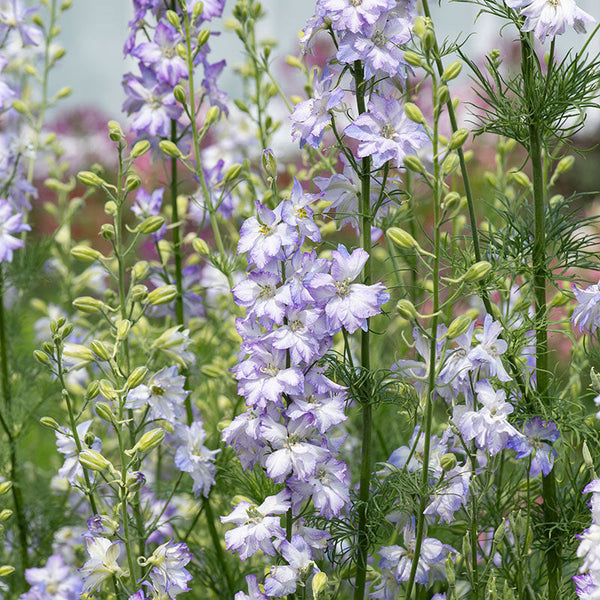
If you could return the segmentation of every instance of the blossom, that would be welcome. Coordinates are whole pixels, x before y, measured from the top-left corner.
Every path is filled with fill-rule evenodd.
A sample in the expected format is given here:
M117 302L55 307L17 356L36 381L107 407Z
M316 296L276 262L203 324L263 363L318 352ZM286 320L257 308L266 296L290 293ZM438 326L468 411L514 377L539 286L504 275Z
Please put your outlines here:
M321 11L321 14L326 16L331 22L333 29L338 30L349 30L355 33L361 30L364 26L373 24L382 14L395 5L396 0L363 0L359 3L354 0L320 0L318 7Z
M373 167L378 168L388 161L392 161L394 166L401 167L405 156L415 153L430 140L422 126L412 121L405 115L402 104L397 100L390 97L386 98L373 93L368 105L368 111L358 116L344 131L346 135L359 141L357 156L361 158L372 155Z
M162 368L148 380L148 385L142 384L129 391L126 398L125 407L129 409L135 409L150 406L152 418L161 418L173 423L181 418L183 411L183 404L189 392L184 389L185 377L179 374L176 366Z
M584 290L578 288L572 283L572 290L578 303L573 312L572 319L572 323L574 327L578 327L580 331L586 330L590 333L594 333L600 325L600 283L589 286Z
M22 212L15 212L11 204L6 200L0 198L0 262L12 262L14 250L24 247L24 241L17 237L13 237L13 234L31 230L30 226L22 222L23 216Z
M312 148L318 148L321 142L326 127L330 124L331 118L330 112L335 108L340 108L344 95L343 89L331 89L334 82L334 74L323 74L322 79L318 78L316 68L313 75L313 97L295 105L294 110L290 117L292 124L292 136L294 140L300 138L300 145L301 149L307 142Z
M289 499L289 492L284 490L276 495L267 497L262 504L257 506L245 500L239 503L230 514L221 518L222 523L235 523L236 528L225 533L226 549L239 552L241 561L256 553L259 549L271 556L275 555L275 549L272 539L281 540L285 539L285 532L281 526L279 515L284 514L290 506Z
M172 600L178 594L189 590L187 583L193 577L184 567L190 562L192 555L185 543L175 543L171 539L154 550L153 554L148 559L147 564L152 567L149 575L152 586L157 596L161 598L166 596Z
M136 201L131 209L140 220L159 215L161 207L163 201L164 189L160 188L150 193L141 188L137 190Z
M235 595L234 600L268 600L268 596L262 592L259 586L256 575L247 575L246 580L248 587L248 594L240 591Z
M306 237L315 242L320 242L321 238L320 231L313 218L313 211L309 206L315 199L312 194L305 194L299 181L294 178L294 184L289 199L282 203L282 217L283 221L292 226L297 228L300 235Z
M302 536L298 535L293 535L291 541L283 540L278 550L289 565L285 565L272 567L268 576L265 581L264 588L267 595L273 597L279 597L295 593L298 580L309 575L309 571L314 567L318 570L313 561L311 550L309 546Z
M535 36L542 42L549 36L552 40L556 35L563 34L567 25L574 28L577 33L585 33L585 24L595 22L593 17L578 7L575 0L506 0L506 4L513 9L520 9L520 15L527 17L521 31L534 31Z
M204 444L206 434L201 421L195 421L189 426L178 424L176 428L176 433L181 444L177 446L174 461L179 470L189 473L193 480L193 492L197 495L201 494L206 497L215 481L216 467L214 463L215 456L220 450L209 450Z
M56 442L58 452L64 455L64 462L58 473L59 477L68 479L72 486L80 479L83 479L83 469L79 461L79 451L71 430L63 426L55 430ZM93 450L97 452L101 451L101 440L95 435L91 447L83 441L93 420L88 420L80 423L76 427L77 433L81 446L81 450Z
M328 318L331 332L336 331L343 327L352 334L359 328L367 328L367 319L381 312L381 306L389 300L389 295L381 283L370 285L352 283L360 274L364 265L369 257L367 252L361 248L356 248L351 255L343 245L339 245L337 250L332 251L332 262L330 270L330 274L320 273L315 274L311 281L310 288L315 298L325 306L325 311Z
M502 331L502 326L498 321L494 321L491 315L486 314L484 321L483 332L475 334L475 338L481 343L471 350L468 355L469 359L474 366L485 366L485 370L491 376L495 376L501 381L510 381L511 379L504 367L500 356L505 353L508 346L505 340L499 338Z
M558 440L559 436L559 432L557 426L551 421L544 421L539 417L534 417L525 424L523 432L525 436L512 438L509 447L515 450L517 460L531 455L530 477L535 477L541 473L546 477L552 469L556 455L556 451L552 448L552 444Z
M99 589L103 581L115 575L118 576L124 573L118 563L121 550L122 543L119 541L112 542L108 539L103 537L95 537L91 535L86 535L85 540L86 551L89 555L89 558L80 570L84 580L83 590L85 594Z
M54 554L48 558L45 566L41 568L30 568L25 571L25 579L31 585L31 589L21 596L19 600L77 600L81 597L82 589L82 581L76 574L72 572L72 568L65 564L63 558L58 554Z

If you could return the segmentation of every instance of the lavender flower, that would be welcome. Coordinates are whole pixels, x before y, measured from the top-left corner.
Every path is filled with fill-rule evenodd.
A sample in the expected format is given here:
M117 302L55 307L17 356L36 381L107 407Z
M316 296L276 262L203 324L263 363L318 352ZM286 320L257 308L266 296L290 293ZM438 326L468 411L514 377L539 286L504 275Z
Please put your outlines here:
M578 327L580 331L586 330L590 333L594 333L600 325L600 284L596 284L589 286L584 290L578 288L572 283L572 290L578 303L573 312L572 321L574 327Z
M535 36L543 43L548 36L552 39L557 35L563 34L567 25L574 28L577 33L585 33L585 24L596 22L593 17L578 7L575 0L506 0L506 4L513 9L520 9L520 15L527 17L521 31L534 31Z
M150 193L141 188L137 192L136 197L136 201L131 209L138 218L142 220L151 217L159 215L163 200L164 190L163 188L157 189Z
M412 121L405 115L402 104L393 98L385 98L373 93L368 104L368 112L362 114L343 130L346 135L359 141L357 156L361 158L372 155L373 167L378 168L388 161L392 160L394 166L401 167L405 156L415 153L427 143L429 139L422 126Z
M0 262L12 262L14 250L24 247L24 242L19 238L15 237L11 234L19 233L25 231L30 231L30 226L22 222L23 216L22 212L15 212L12 205L6 200L0 198Z
M284 540L279 547L279 551L288 564L286 565L272 567L268 576L265 581L264 588L267 595L273 597L281 597L295 592L297 587L297 582L308 576L314 567L318 572L318 569L312 559L311 549L304 539L299 535L294 535L290 541Z
M85 545L89 558L80 570L84 581L83 590L85 594L99 589L103 581L113 576L120 576L123 572L118 563L122 545L120 541L111 542L109 539L102 537L95 537L88 534L85 538Z
M347 30L355 33L359 31L366 25L373 25L382 14L395 5L396 0L362 0L358 2L355 0L320 0L318 7L321 11L331 22L333 29L342 31Z
M190 562L192 555L185 543L175 543L171 539L154 550L153 554L147 559L147 564L152 567L149 575L152 587L157 597L174 599L178 594L189 590L187 583L192 577L185 567Z
M499 338L502 331L502 327L500 323L493 320L491 315L486 314L484 321L483 332L475 334L475 338L481 343L469 352L469 360L476 366L485 366L484 372L491 376L495 376L501 381L505 382L511 380L503 365L500 356L505 353L508 346L506 342Z
M41 568L30 568L25 571L25 578L31 587L27 592L20 596L20 600L77 600L81 597L83 585L81 579L73 572L72 568L64 563L62 556L55 554L48 558L45 566Z
M557 426L551 421L544 421L539 417L534 417L525 424L523 432L523 437L512 438L508 447L515 450L517 460L531 455L531 460L530 477L536 477L541 473L546 477L552 469L557 454L551 445L559 439L559 432Z
M246 580L248 588L248 594L240 591L235 595L234 600L268 600L268 596L261 591L256 577L255 575L247 575Z
M300 139L300 145L301 149L307 143L314 148L318 148L320 144L325 130L331 121L330 111L341 106L343 101L344 93L342 89L338 88L331 89L334 83L334 73L328 74L324 72L322 78L318 78L317 69L313 75L313 97L296 105L290 118L292 122L292 139Z
M57 449L64 457L64 462L58 473L59 477L67 479L74 486L78 481L83 479L83 469L78 458L79 452L73 435L70 429L62 426L55 431ZM100 453L101 447L101 440L96 435L90 447L85 443L84 439L93 420L88 420L77 425L77 435L81 441L82 449L85 450L90 449Z
M320 231L313 219L313 210L309 208L309 204L313 203L315 198L312 194L305 194L299 181L294 178L294 183L289 200L282 203L282 218L285 223L297 228L300 235L299 244L306 237L315 242L320 242L321 238Z

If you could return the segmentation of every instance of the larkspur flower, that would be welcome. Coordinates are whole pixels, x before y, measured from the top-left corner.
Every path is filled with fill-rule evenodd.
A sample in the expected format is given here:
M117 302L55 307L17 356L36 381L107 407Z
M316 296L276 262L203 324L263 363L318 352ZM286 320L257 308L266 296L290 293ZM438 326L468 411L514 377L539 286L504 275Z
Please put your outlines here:
M178 424L176 428L176 434L179 441L175 454L174 462L179 470L189 473L193 480L193 493L207 497L211 488L215 481L216 467L214 463L215 456L220 450L209 450L204 444L206 434L201 421L194 421L190 426Z
M542 42L548 37L553 38L564 33L567 26L573 27L577 33L585 33L585 24L596 22L593 17L578 7L575 0L506 0L506 4L513 9L520 9L520 14L526 18L522 30L526 32L533 31L536 37Z
M284 490L276 495L267 497L262 504L257 506L247 501L240 502L229 515L221 517L221 522L236 524L236 528L225 533L225 540L227 549L239 553L241 560L245 560L254 554L260 549L266 554L273 556L276 552L273 540L282 541L285 537L285 530L281 527L279 515L284 514L290 507L288 491Z
M583 290L572 284L572 290L578 303L573 312L572 317L572 323L574 327L578 327L580 331L585 330L593 334L600 325L600 283L589 286Z
M405 156L412 154L416 154L418 150L428 143L429 139L422 126L412 121L406 116L402 104L397 100L390 97L386 98L373 93L368 104L368 112L362 113L349 125L345 128L344 133L349 137L359 141L357 152L359 159L371 155L373 162L373 167L378 168L384 165L387 161L392 161L392 166L401 167Z
M85 545L89 558L79 570L82 575L84 583L83 589L84 593L88 593L98 590L103 582L107 579L113 576L119 576L124 572L118 564L122 546L122 542L118 541L112 542L107 538L88 535L85 538Z
M281 597L295 592L297 587L297 583L307 577L313 569L317 571L319 570L312 559L312 553L310 548L306 541L299 535L294 535L290 541L284 539L279 548L281 554L288 564L279 566L272 567L264 583L265 592L268 596L277 597Z
M77 600L81 597L83 585L81 579L74 573L72 568L64 563L63 559L60 555L54 554L48 558L45 566L40 568L30 568L25 571L25 578L27 582L32 588L20 596L20 600Z
M361 248L356 248L351 255L343 245L339 245L337 250L332 251L332 262L329 274L323 273L316 273L310 282L310 288L315 298L325 306L325 311L329 321L330 331L336 331L343 327L351 334L360 328L366 328L367 319L381 312L381 306L389 300L389 295L381 283L370 285L352 283L360 274L364 265L369 258L368 254Z
M309 205L313 203L316 198L311 194L305 194L299 181L294 178L294 184L289 199L282 203L282 218L285 223L297 228L300 235L299 244L306 237L314 242L321 242L321 236L319 228L314 221L313 216L313 212Z
M55 432L57 449L64 457L64 462L58 473L59 477L66 478L73 485L83 478L83 469L78 459L79 453L72 431L68 427L61 426ZM93 420L88 420L80 423L76 427L77 433L83 450L90 449L100 453L101 447L101 440L95 435L91 447L83 441Z
M149 576L152 587L157 597L162 598L167 597L173 600L178 594L190 590L186 583L193 578L185 567L190 562L192 555L185 543L176 543L172 540L169 541L157 547L147 561L148 566L151 566Z
M24 241L13 235L25 231L30 231L30 226L22 222L23 216L21 212L15 211L13 207L9 201L0 198L0 262L12 262L14 250L24 247Z
M396 0L319 0L318 8L331 22L333 29L342 31L347 30L355 33L359 31L366 25L371 25L384 13L389 9L394 7Z
M262 592L257 579L256 575L247 575L246 580L248 588L248 594L240 591L235 595L234 600L268 600L268 596Z
M503 329L501 325L498 321L494 321L491 315L486 314L484 321L483 331L475 334L475 338L479 341L479 345L475 347L469 352L468 357L472 364L483 368L483 373L496 377L501 381L506 382L511 380L502 363L501 355L505 353L508 346L507 342L499 337Z
M281 325L285 317L286 307L292 304L291 292L288 286L279 286L281 278L280 274L267 271L255 271L250 272L247 278L239 282L232 290L237 305L246 309L247 318L256 320L267 329L270 324Z
M535 477L542 473L545 477L549 474L553 467L554 461L557 455L556 450L552 449L552 444L558 440L559 436L559 432L556 424L551 421L544 421L539 417L535 417L526 423L523 429L523 437L513 438L509 443L509 447L515 450L517 459L531 456L530 476Z
M313 75L313 97L295 105L294 110L290 117L292 124L292 139L300 139L301 149L307 143L315 149L319 147L325 130L331 121L331 111L341 108L344 96L343 90L339 88L332 88L334 81L334 74L323 73L320 80L316 69Z
M131 209L138 218L142 220L151 217L159 215L163 200L164 192L164 188L159 188L150 193L142 188L139 188L136 195L136 200Z

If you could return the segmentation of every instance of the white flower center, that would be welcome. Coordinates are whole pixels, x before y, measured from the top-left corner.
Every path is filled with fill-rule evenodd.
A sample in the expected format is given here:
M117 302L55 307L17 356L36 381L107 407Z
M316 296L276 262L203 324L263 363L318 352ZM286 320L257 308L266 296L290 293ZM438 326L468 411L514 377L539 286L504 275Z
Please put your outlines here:
M350 286L350 281L348 279L341 281L337 281L335 282L336 292L338 296L342 297L346 297L350 292L349 288Z
M395 133L395 131L392 125L388 123L387 123L381 128L380 133L381 137L388 139L392 139Z

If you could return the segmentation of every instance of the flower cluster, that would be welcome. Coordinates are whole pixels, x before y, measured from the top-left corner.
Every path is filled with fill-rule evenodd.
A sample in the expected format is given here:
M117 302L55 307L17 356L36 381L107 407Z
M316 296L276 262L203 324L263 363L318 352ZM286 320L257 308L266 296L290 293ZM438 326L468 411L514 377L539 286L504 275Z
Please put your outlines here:
M584 600L592 600L600 596L600 480L595 478L583 491L584 495L591 493L591 501L592 523L579 537L580 543L577 553L578 557L584 560L580 570L581 574L573 577L576 584L578 597Z
M315 250L302 252L304 241L320 242L320 233L314 222L310 196L304 194L299 182L295 181L290 197L273 209L257 203L257 217L249 217L242 226L238 250L247 254L251 269L247 278L236 285L233 292L236 303L246 309L246 317L236 323L243 341L240 361L234 369L239 394L246 399L247 411L237 417L224 431L224 440L236 450L245 469L260 465L275 483L284 485L284 490L257 505L243 501L222 522L236 524L237 528L226 532L227 548L238 552L243 560L260 550L269 555L279 552L288 565L273 567L265 582L265 594L279 597L293 592L314 551L322 547L324 532L301 533L302 520L295 516L310 499L317 514L330 518L339 516L349 500L349 474L345 464L335 457L341 440L330 435L345 420L346 390L327 378L319 361L332 346L333 336L343 328L350 333L365 327L368 318L378 314L389 297L382 284L366 285L355 282L369 256L360 247L351 253L342 245L332 252L330 260L318 258ZM288 539L278 516L285 513L292 516L297 534Z

